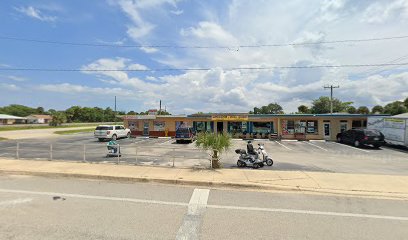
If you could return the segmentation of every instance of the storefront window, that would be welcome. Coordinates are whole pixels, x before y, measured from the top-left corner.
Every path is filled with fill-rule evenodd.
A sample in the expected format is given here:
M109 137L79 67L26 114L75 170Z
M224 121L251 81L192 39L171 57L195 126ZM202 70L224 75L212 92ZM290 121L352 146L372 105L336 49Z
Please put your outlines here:
M362 127L361 120L353 120L352 123L352 128L361 128Z
M273 122L253 122L253 132L260 133L271 133L273 130Z
M314 120L312 121L307 121L307 133L310 134L317 134L318 132L318 121Z
M301 133L306 134L317 134L318 132L318 122L315 120L295 120L297 121L289 120L282 120L281 125L282 123L282 132L284 135L287 134Z
M243 132L242 127L242 122L228 122L228 132L234 134L238 133L242 133Z
M205 132L205 128L206 130L205 126L206 122L194 122L194 126L195 124L194 129L198 132Z

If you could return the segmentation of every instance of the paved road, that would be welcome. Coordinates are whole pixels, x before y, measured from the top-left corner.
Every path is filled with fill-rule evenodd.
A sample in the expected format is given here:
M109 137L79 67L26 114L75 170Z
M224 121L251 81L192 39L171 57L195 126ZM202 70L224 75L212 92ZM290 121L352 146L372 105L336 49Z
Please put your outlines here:
M125 239L394 239L405 239L408 234L408 202L383 199L356 198L340 196L310 195L298 193L240 191L236 190L204 189L189 187L135 183L125 183L71 179L58 179L24 176L1 175L0 180L0 239Z
M350 173L385 174L390 175L408 175L408 152L401 150L384 147L380 149L375 149L370 147L358 148L332 142L312 142L284 141L280 142L270 141L255 141L255 145L259 143L263 143L275 162L274 167L267 167L263 169L278 170L290 170ZM174 139L155 139L133 138L118 140L122 147L122 154L121 163L130 164L172 166L174 157L176 167L209 167L208 154L195 148L194 144L175 144ZM117 158L106 158L106 143L100 143L88 133L45 139L28 139L19 141L19 158L31 158L46 159L50 158L50 143L53 148L52 159L57 160L71 160L80 161L84 159L83 153L85 148L85 160L92 162L117 162ZM241 140L234 140L232 149L223 156L224 166L228 168L236 168L237 154L233 151L237 148L246 148L246 142ZM0 156L16 158L16 141L0 141Z

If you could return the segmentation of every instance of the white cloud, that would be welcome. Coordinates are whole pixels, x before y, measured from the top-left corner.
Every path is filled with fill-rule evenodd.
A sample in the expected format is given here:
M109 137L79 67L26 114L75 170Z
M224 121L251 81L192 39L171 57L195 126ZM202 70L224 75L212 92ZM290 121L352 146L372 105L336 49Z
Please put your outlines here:
M68 83L64 83L60 84L44 84L37 87L39 90L69 94L79 94L77 93L84 94L104 95L107 96L112 95L127 96L131 96L134 94L130 91L125 89L119 88L94 88L86 86L80 85L76 85Z
M362 20L361 21L369 23L383 23L387 21L392 18L399 17L406 19L408 18L408 0L396 0L392 1L380 2L375 2L368 6L368 8L364 11Z
M139 49L147 53L155 53L159 51L157 48L147 47L142 47Z
M170 12L175 15L180 15L184 13L184 11L182 10L171 10Z
M27 6L29 7L16 7L15 10L26 15L27 16L41 21L48 22L54 22L58 19L56 18L58 17L49 15L44 14L41 10L32 6Z
M12 84L0 83L0 89L3 90L7 90L11 91L9 90L14 91L22 89L18 86L14 84Z
M135 41L140 42L143 38L148 36L157 26L153 23L144 19L143 13L152 9L157 9L163 5L167 4L177 9L177 0L147 0L149 1L143 0L119 0L117 1L113 0L109 0L109 3L113 5L118 5L121 9L131 20L132 24L128 26L127 34Z
M27 78L18 76L10 75L0 75L0 77L2 77L6 79L12 80L13 81L22 82L27 80Z

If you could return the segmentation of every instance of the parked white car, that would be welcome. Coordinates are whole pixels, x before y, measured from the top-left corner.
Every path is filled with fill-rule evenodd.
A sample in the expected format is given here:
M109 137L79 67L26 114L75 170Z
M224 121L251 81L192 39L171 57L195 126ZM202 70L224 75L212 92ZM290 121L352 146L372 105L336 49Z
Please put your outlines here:
M126 128L122 125L99 125L101 126L97 126L94 132L94 137L99 139L97 140L102 141L107 139L116 140L120 138L130 138L131 134L131 130L127 128Z

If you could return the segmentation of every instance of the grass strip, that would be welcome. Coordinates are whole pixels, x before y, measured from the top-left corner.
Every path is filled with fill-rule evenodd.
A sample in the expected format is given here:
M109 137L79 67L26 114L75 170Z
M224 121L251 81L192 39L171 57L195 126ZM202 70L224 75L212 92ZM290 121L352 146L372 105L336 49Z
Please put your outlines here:
M83 133L94 132L95 128L95 127L91 128L79 129L72 130L60 131L56 131L54 132L55 134L66 135L79 133Z

